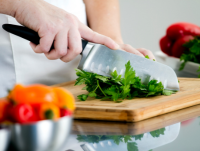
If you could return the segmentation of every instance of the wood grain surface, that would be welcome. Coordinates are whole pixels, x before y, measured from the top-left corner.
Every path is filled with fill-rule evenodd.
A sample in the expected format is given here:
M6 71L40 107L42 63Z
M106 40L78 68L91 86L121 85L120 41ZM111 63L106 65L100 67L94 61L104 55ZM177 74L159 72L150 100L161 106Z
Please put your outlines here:
M76 119L98 120L111 121L118 121L135 122L139 121L160 115L167 113L185 108L199 104L200 104L200 79L194 78L179 78L180 83L180 91L170 96L159 96L144 98L137 98L130 100L125 100L121 103L117 103L110 101L102 101L94 98L90 98L86 101L82 102L77 99L77 95L84 94L88 93L84 90L81 90L84 86L74 86L74 81L69 82L57 85L56 85L67 89L73 93L76 99L76 105L77 107L73 117Z
M159 129L168 126L184 121L195 118L199 116L200 116L200 105L195 105L197 106L194 106L183 109L165 114L161 115L141 121L132 123L128 122L117 122L101 121L81 120L74 120L73 125L72 132L73 134L82 135L136 135L141 134Z

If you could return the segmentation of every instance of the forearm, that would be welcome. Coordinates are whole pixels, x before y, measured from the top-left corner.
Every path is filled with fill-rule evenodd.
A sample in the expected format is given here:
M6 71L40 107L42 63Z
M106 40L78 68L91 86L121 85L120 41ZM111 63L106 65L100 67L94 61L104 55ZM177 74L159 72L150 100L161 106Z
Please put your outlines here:
M17 9L18 4L23 0L0 0L0 13L2 14L6 14L14 17Z
M120 24L119 5L118 0L84 0L86 6L86 10L87 14L89 27L93 30L99 33L109 37L111 38L118 43L121 44L123 43L122 36L121 38Z

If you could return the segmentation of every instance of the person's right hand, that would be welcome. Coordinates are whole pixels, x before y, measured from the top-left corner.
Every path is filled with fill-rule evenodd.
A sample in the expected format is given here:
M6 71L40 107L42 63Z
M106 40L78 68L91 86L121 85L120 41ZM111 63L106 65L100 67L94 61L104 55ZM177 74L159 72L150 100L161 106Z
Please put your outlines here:
M65 62L69 62L81 53L82 49L81 38L82 38L91 42L103 44L112 49L116 49L120 46L110 38L97 33L93 31L81 22L73 15L42 0L33 0L35 1L27 0L20 0L16 6L16 10L13 16L15 17L18 22L27 27L39 33L40 39L40 44L36 46L34 43L30 43L33 50L37 53L44 53L48 59L52 60L55 59L60 59ZM54 49L49 52L51 46L54 41Z

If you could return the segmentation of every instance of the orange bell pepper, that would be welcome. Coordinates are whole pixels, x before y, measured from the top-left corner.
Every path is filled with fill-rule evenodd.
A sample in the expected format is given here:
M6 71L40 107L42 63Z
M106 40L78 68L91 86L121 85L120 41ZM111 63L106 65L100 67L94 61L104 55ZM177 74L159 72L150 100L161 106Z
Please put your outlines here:
M57 99L56 95L52 89L52 88L45 85L39 84L30 85L28 86L24 86L20 84L16 84L14 88L10 93L8 96L9 99L17 104L25 103L32 104L30 105L35 104L41 103L56 102L57 100Z
M56 120L60 118L60 111L59 106L58 108L55 104L51 103L42 103L44 104L40 104L39 108L38 106L38 111L40 119L40 120L44 120L49 119Z
M74 111L75 109L75 101L74 97L70 92L63 88L58 87L54 87L53 90L55 93L57 97L57 102L54 102L55 104L61 108L71 110L69 111Z

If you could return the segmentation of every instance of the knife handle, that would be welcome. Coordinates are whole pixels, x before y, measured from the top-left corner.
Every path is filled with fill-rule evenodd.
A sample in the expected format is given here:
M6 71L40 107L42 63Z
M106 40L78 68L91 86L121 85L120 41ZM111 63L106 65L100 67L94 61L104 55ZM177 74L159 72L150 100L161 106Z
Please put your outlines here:
M9 24L5 24L1 27L4 27L2 28L8 32L20 37L32 42L33 43L37 45L39 44L40 38L37 32L34 31L26 27L22 26L15 25ZM86 46L88 42L88 41L82 39L82 52ZM53 43L50 49L50 52L53 48L54 50L54 43Z

